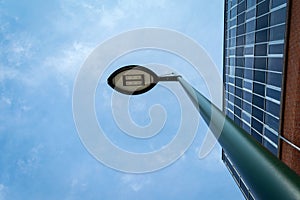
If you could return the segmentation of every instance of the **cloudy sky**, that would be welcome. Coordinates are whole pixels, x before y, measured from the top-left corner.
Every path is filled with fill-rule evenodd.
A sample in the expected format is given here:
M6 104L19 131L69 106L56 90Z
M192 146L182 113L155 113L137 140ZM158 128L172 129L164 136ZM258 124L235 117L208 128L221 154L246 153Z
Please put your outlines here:
M72 96L76 76L86 59L96 47L108 39L124 32L139 28L152 27L175 30L191 38L206 50L221 74L222 69L223 11L223 0L189 0L185 1L163 0L121 0L117 1L107 0L56 0L50 1L26 0L0 0L0 152L0 200L15 199L244 199L220 158L221 149L217 144L209 155L203 159L198 158L199 148L208 129L201 119L197 122L198 127L194 141L182 157L171 165L155 172L138 174L121 172L108 167L94 158L87 150L80 139L73 119ZM162 86L153 89L152 96L133 97L129 101L129 111L134 122L142 127L152 122L147 113L152 104L158 103L163 106L166 112L166 120L160 132L149 140L134 139L122 132L114 120L114 115L110 99L112 90L101 80L95 95L95 106L98 119L109 139L117 146L128 151L143 153L163 148L174 137L180 122L180 110L177 105L179 100ZM200 91L207 93L202 80L196 76L186 62L173 55L158 51L146 50L121 57L113 62L106 72L106 77L119 66L131 63L157 63L168 66L190 78L190 82Z

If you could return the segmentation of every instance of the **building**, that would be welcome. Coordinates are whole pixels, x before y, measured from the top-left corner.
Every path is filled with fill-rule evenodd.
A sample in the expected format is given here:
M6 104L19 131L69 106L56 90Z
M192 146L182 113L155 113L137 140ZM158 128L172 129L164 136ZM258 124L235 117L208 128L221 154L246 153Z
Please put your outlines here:
M224 25L224 71L223 75L224 87L224 111L236 124L240 126L250 134L260 143L300 175L300 56L300 0L225 0ZM255 199L233 164L223 150L222 158L244 195L246 199Z

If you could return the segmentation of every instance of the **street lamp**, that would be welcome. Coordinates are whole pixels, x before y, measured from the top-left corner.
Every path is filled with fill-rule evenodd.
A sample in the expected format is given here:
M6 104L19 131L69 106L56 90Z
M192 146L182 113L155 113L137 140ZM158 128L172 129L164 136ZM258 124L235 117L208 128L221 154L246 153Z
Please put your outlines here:
M169 76L159 77L152 71L142 66L134 65L129 65L121 68L113 73L108 79L108 84L114 89L124 94L131 95L136 95L144 93L152 89L159 81L178 81L184 89L202 117L209 127L221 146L239 171L244 180L256 198L261 199L300 199L300 177L292 170L280 160L266 149L241 128L237 125L209 100L187 82L180 76Z

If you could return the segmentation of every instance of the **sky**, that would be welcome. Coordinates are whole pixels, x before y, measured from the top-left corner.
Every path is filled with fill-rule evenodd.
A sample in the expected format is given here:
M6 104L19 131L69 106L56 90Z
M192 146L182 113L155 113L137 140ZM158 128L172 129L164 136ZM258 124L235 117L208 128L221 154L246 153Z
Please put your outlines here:
M221 148L217 144L205 158L199 159L198 153L208 128L200 117L197 121L197 128L194 139L182 156L170 165L156 171L145 173L128 173L111 168L97 160L80 139L73 115L73 91L77 76L89 55L102 43L124 32L142 28L153 27L176 31L187 36L196 42L205 50L217 67L221 76L222 70L223 28L223 1L217 0L189 0L185 1L163 0L116 0L56 0L50 1L26 0L0 0L0 146L0 200L37 199L177 199L244 199L230 174L221 160ZM175 55L160 50L141 50L121 56L108 66L95 92L95 113L107 138L117 146L130 152L145 153L163 148L176 136L176 130L180 127L181 111L178 102L182 101L186 104L190 104L187 99L183 100L161 85L156 86L149 94L126 99L123 95L117 97L113 106L111 102L113 91L104 81L116 68L132 63L161 65L166 66L188 78L190 83L201 92L208 94L204 81L195 74L190 64ZM148 139L133 138L123 133L121 128L117 126L116 116L126 100L128 104L128 112L135 124L146 126L161 116L147 115L152 105L159 104L164 108L165 122L156 135ZM189 110L191 116L198 116L196 110Z

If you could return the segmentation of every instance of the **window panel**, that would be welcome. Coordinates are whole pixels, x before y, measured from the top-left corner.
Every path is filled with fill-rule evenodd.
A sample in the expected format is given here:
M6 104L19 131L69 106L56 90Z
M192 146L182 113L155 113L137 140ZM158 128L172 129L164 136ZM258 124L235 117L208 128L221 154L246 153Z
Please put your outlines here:
M275 155L277 155L277 148L275 147L266 140L265 141L264 139L263 144L269 151Z
M245 11L245 6L246 8L245 3L245 1L244 1L240 3L237 8L237 12L240 13Z
M244 69L244 78L250 79L250 81L253 77L253 70L251 69Z
M255 33L253 32L254 33L250 33L246 34L246 44L254 44L255 40Z
M238 37L237 36L236 43L237 46L244 45L244 42L245 36L243 35Z
M281 73L276 73L268 72L267 79L267 83L271 85L278 86L276 87L281 87L282 80L282 76Z
M260 143L262 143L262 136L257 133L257 132L252 129L251 131L251 135Z
M278 101L280 101L281 97L281 92L267 87L266 92L266 94L267 96L272 98Z
M266 111L274 115L275 116L279 117L280 111L280 105L271 101L267 100L266 101Z
M271 0L271 8L274 8L287 2L287 0Z
M269 45L269 54L283 54L284 52L284 44L271 44L273 45Z
M266 69L267 59L266 58L256 57L255 56L254 63L254 68L259 69Z
M244 50L244 54L247 55L253 55L254 47L245 47ZM247 34L246 36L246 41L247 39ZM245 59L247 59L246 57ZM254 43L254 40L253 41Z
M243 56L244 54L244 47L237 47L236 50L236 56Z
M244 71L244 69L240 68L236 68L235 71L235 76L242 77L243 77Z
M264 102L265 102L264 98L260 97L256 95L253 95L252 100L253 105L254 105L262 109L264 109Z
M257 18L256 25L257 30L262 29L268 27L269 18L268 15L264 15L264 16Z
M260 94L258 95L264 96L265 94L265 85L264 85L257 83L253 83L253 92L256 94Z
M286 19L286 7L285 7L283 8L282 8L271 13L270 16L271 14L270 19L270 23L271 27L273 25L284 23L285 23Z
M252 57L246 57L245 60L245 67L248 68L253 68L254 58Z
M257 32L256 31L255 40L257 43L262 42L267 42L268 38L268 30L262 30Z
M245 101L243 101L243 105L241 106L243 106L243 110L244 110L250 114L252 113L252 105Z
M246 25L242 24L238 26L237 29L237 35L241 35L245 33L245 26Z
M265 14L269 12L269 0L265 0L265 1L259 4L258 3L257 10L257 16L259 16Z
M256 13L256 9L255 8L251 10L246 13L246 19L249 19L255 17Z
M251 32L255 30L255 22L256 24L255 20L252 20L246 23L246 30L247 32Z
M257 0L247 0L247 8L249 8L255 5L256 1Z
M243 96L246 101L251 102L252 102L252 93L250 93L247 91L243 91Z
M267 44L261 44L259 45L255 45L255 56L267 56Z
M263 118L264 114L263 111L255 107L252 107L252 115L257 119L262 122L263 122Z
M280 40L284 39L285 33L285 25L279 25L281 26L277 26L270 29L270 41L279 40Z
M252 81L250 82L244 80L244 88L246 88L250 90L252 90Z
M264 128L264 135L270 139L270 140L276 144L278 143L278 136L276 135L267 128Z
M241 24L244 23L245 19L245 13L244 12L237 17L237 22L239 26Z
M281 72L282 72L283 66L283 58L268 58L268 70L276 71Z
M262 71L254 70L254 80L258 82L264 83L265 82L266 72Z

